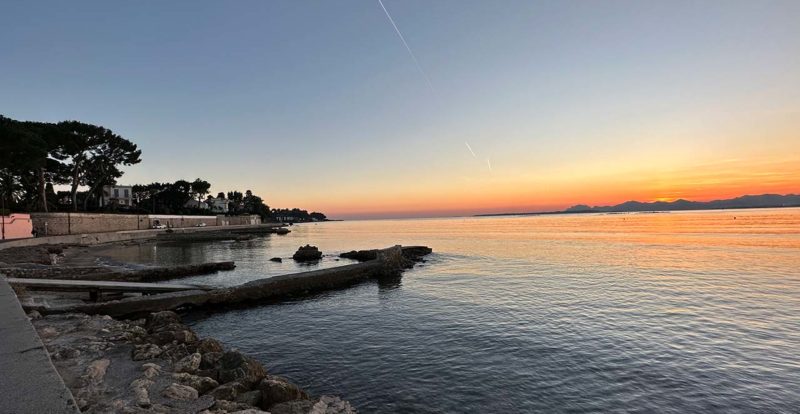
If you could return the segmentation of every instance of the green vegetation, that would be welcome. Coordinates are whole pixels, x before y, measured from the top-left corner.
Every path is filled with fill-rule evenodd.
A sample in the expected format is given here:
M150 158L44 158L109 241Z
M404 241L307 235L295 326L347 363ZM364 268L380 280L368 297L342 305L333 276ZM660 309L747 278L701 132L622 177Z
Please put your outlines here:
M208 194L212 184L199 178L192 181L180 180L170 183L137 184L132 186L131 205L118 204L114 198L100 208L104 186L115 185L123 173L120 168L140 163L141 152L135 144L104 127L73 121L53 123L18 121L0 115L0 208L9 211L125 211L135 213L184 214L257 214L264 220L278 220L290 222L323 221L327 218L321 213L297 209L272 209L258 196L248 190L243 193L237 191L219 192L215 198ZM68 191L54 191L55 186L67 187Z

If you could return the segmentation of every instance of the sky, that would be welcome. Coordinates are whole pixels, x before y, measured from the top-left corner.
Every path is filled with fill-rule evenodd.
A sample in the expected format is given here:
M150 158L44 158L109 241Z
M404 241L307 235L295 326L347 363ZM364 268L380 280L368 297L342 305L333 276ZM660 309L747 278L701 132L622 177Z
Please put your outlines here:
M126 169L120 184L202 178L212 183L212 192L251 189L273 207L294 207L323 212L334 218L416 217L563 209L574 204L605 205L632 200L707 200L763 193L800 193L800 1L548 1L382 0L408 46L410 53L377 0L306 1L80 1L3 1L0 16L0 114L22 120L57 121L73 119L104 126L138 144L144 161Z

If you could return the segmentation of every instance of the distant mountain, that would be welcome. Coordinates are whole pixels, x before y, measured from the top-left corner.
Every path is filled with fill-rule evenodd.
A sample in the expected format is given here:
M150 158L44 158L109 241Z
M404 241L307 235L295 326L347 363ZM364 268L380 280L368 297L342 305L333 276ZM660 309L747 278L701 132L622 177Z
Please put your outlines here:
M706 202L691 201L680 199L670 202L649 202L629 201L613 206L600 206L590 207L586 205L575 205L563 211L572 213L589 212L630 212L653 211L698 210L721 209L750 208L789 207L800 206L800 195L791 194L785 195L769 194L761 195L747 195L730 199L717 200Z

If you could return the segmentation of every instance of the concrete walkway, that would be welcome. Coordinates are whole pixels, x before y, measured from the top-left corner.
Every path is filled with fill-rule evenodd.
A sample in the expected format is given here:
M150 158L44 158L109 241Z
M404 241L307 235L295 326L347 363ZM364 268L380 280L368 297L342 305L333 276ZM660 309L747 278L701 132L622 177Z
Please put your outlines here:
M20 305L14 293L4 277L0 277L0 411L9 414L37 414L41 413L66 414L80 414L72 395L55 369L44 346Z

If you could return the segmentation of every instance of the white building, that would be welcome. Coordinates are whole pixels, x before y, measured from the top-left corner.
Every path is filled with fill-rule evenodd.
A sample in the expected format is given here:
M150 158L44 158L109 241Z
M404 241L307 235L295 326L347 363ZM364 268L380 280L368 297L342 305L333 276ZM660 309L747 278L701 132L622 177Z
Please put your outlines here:
M103 186L102 195L99 200L99 206L101 207L114 204L121 206L129 207L133 205L132 186L114 185L108 186Z
M202 210L207 210L210 208L208 203L205 201L200 201L192 199L192 200L187 201L184 205L184 207L190 208L194 208Z
M210 205L211 211L219 213L226 213L229 211L229 207L230 201L226 199L222 198L213 198L208 200L207 198L206 203Z

